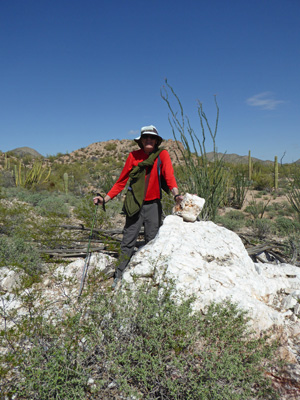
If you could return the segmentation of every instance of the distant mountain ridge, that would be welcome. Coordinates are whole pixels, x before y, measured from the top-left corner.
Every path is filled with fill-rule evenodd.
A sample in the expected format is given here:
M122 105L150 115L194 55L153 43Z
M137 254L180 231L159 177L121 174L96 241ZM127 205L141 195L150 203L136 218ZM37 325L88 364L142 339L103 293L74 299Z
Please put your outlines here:
M22 157L26 155L30 155L35 158L35 157L39 158L43 158L43 157L40 153L33 149L29 147L19 147L9 151L17 156L18 156Z
M89 145L84 148L79 149L72 152L68 155L59 156L70 159L69 161L79 158L85 155L89 158L97 159L96 153L100 153L100 152L121 154L125 156L135 148L132 147L133 141L129 139L125 139L121 140L112 140L94 143ZM229 154L225 153L216 153L218 160L222 158L226 163L239 164L248 164L248 155L243 156L233 153ZM30 155L34 158L46 158L35 150L29 147L19 147L9 151L17 156L22 157L26 155ZM182 158L175 141L170 139L163 142L162 146L168 150L174 163L177 161L177 155L180 159ZM274 161L268 160L262 160L251 156L252 161L264 164L273 164ZM207 157L209 161L213 161L214 157L214 152L208 152ZM300 164L300 159L298 159L294 164Z
M217 158L219 159L223 158L223 159L226 163L239 164L248 164L248 155L244 156L242 156L232 153L233 154L221 153L216 153ZM274 161L266 160L261 160L257 158L253 157L251 157L252 163L256 162L264 164L273 164ZM214 152L210 152L206 154L209 161L213 161L214 157L215 157Z

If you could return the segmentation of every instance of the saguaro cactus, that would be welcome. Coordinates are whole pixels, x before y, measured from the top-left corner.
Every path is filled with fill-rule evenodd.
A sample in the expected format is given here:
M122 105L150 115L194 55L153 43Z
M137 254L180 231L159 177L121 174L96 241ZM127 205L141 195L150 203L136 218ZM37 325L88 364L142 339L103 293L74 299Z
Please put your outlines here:
M249 149L248 158L248 178L250 182L252 178L252 165L251 152Z
M278 160L277 156L275 156L274 165L274 187L276 191L278 188Z
M4 168L5 170L9 170L10 168L10 160L6 153L5 152Z
M68 193L68 174L66 171L63 175L64 182L65 192L67 195Z

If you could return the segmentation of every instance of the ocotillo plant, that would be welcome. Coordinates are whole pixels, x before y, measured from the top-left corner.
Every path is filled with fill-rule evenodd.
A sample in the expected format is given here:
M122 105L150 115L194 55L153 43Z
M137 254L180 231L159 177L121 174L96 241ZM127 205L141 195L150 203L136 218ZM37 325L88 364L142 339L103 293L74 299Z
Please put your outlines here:
M207 219L214 220L217 214L217 211L225 196L227 174L224 168L223 158L219 159L216 149L216 138L219 115L219 109L215 96L215 103L217 111L215 126L214 130L212 130L205 113L201 102L198 102L198 114L200 121L202 136L201 141L191 126L188 117L184 114L182 105L178 97L171 86L165 79L166 86L161 92L162 99L166 102L170 112L169 119L175 141L181 154L185 164L182 168L184 179L183 188L191 193L196 193L207 201L201 215L203 219ZM214 158L212 162L208 162L205 144L206 138L206 134L205 129L208 129L212 141L213 147ZM174 111L169 98L168 91L172 94L179 109L179 113ZM180 144L181 141L183 145L183 150ZM179 132L179 138L176 136Z

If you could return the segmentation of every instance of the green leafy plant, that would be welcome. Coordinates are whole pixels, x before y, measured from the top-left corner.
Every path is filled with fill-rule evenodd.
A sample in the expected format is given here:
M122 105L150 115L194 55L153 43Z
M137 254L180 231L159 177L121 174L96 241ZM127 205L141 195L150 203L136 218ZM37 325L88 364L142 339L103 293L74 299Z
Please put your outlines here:
M275 223L276 232L280 235L283 236L288 236L300 231L300 222L291 220L290 218L282 217L284 216L280 216L276 218Z
M270 199L265 202L261 201L257 202L256 200L252 199L249 203L249 204L245 209L245 211L249 213L254 219L263 218L264 215L268 208L269 202L270 204Z
M211 304L204 314L193 311L193 298L174 302L171 290L142 287L134 292L120 292L112 297L100 291L94 275L84 295L80 306L73 307L71 311L61 316L59 325L54 312L47 311L47 319L43 315L47 309L31 306L34 302L33 292L25 296L23 305L31 313L19 317L18 325L1 332L0 345L7 348L0 361L6 367L1 370L1 390L5 395L31 399L67 399L132 397L150 399L158 398L183 399L237 399L278 399L269 381L264 377L264 371L276 362L273 356L275 345L265 333L258 337L248 328L248 314L229 301ZM87 384L92 376L93 385Z
M235 171L234 173L233 182L233 192L231 202L233 207L240 209L242 208L246 197L249 186L249 182L246 178L244 174L240 173L239 171Z
M95 211L95 207L96 207L93 202L93 198L94 196L93 194L89 194L79 200L74 209L74 213L76 217L83 221L87 226L91 226L94 217ZM103 226L104 224L109 225L109 219L108 219L106 214L102 208L98 206L97 215L97 225L99 226Z
M57 196L49 196L38 202L38 208L40 215L45 216L59 216L63 217L69 216L70 211L68 206L64 201L63 199Z
M260 239L263 239L275 232L275 229L274 224L271 220L264 218L258 218L260 219L255 219L251 222L251 226L253 230L255 235Z
M229 229L233 231L236 231L245 226L245 215L240 211L235 210L231 210L224 215L222 216L217 216L216 219L216 223L220 224Z
M116 150L117 146L117 144L115 143L108 143L104 146L105 150L109 151L113 151Z
M42 262L40 255L37 249L31 244L25 241L22 237L14 236L12 237L0 236L0 266L11 266L18 267L24 270L30 275L34 275L38 274L41 270L41 266Z
M289 190L288 190L286 195L287 199L294 210L296 212L298 220L300 221L300 183L296 178L292 184L290 185Z

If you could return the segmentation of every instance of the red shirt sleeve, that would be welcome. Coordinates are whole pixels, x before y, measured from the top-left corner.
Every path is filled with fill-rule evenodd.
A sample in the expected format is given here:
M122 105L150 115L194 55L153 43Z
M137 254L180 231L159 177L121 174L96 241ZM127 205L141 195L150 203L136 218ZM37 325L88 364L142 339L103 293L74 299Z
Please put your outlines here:
M127 182L129 177L129 174L133 166L134 158L132 154L133 153L130 153L126 161L120 176L109 192L106 194L112 199L123 190L126 185Z

